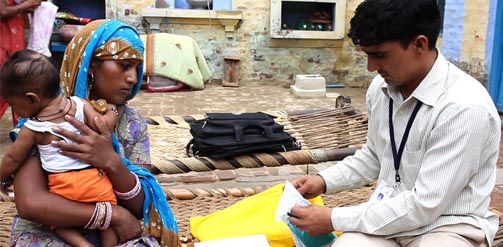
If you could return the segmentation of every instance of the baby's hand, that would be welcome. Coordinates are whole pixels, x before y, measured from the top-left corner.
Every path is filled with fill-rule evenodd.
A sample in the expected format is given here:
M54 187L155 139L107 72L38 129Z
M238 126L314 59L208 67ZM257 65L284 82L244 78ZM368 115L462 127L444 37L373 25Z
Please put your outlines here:
M106 100L102 99L97 99L99 100L91 100L90 103L93 108L101 114L104 114L107 110L107 104Z
M114 112L117 117L119 114L119 113L116 106L113 104L109 104L108 102L106 109L106 111L110 111Z

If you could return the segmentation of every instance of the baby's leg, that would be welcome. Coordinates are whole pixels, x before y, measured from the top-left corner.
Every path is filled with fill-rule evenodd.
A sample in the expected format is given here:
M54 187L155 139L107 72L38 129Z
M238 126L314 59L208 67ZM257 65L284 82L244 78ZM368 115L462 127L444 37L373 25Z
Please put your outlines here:
M100 233L101 243L102 247L111 247L116 246L119 242L118 236L115 233L112 228L107 228L109 229L103 230Z
M77 228L58 228L54 229L54 231L58 236L68 244L72 246L79 247L94 247L94 245L87 240L80 232Z

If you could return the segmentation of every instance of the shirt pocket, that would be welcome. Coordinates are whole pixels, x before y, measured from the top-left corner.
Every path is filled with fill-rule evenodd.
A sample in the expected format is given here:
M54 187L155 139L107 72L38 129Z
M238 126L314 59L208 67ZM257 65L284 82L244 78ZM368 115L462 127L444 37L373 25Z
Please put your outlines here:
M424 159L425 149L421 149L414 151L404 150L400 164L401 173L399 173L404 175L401 179L401 182L405 184L409 189L413 187L422 164L422 162Z

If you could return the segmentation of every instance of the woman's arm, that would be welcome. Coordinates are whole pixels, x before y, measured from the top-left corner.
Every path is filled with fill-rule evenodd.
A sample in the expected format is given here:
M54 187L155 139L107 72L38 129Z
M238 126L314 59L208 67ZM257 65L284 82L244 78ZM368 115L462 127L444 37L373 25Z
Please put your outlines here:
M38 155L34 155L27 158L22 166L16 172L14 181L15 201L17 210L20 217L42 224L60 227L81 227L87 224L93 213L96 204L83 203L72 201L55 194L49 192L47 185L47 178L41 166ZM121 241L128 240L141 235L140 221L125 209L119 206L115 205L113 209L111 226L119 236Z
M41 4L41 0L28 0L18 5L10 6L7 5L6 0L0 0L0 17L1 19L8 18L15 16L19 14L30 13L34 11L36 7L37 7Z
M99 130L99 134L84 124L71 116L66 116L66 120L82 132L80 135L76 133L55 127L54 131L62 135L75 141L77 143L57 142L53 142L53 145L61 149L61 154L81 160L98 168L104 169L111 181L115 190L122 192L127 192L134 188L136 184L136 177L129 170L122 161L120 156L114 150L112 145L111 136L103 120L103 116L98 116L91 120L95 123ZM138 218L142 218L143 214L143 205L144 195L142 189L139 195L129 200L121 200L120 204L126 208Z

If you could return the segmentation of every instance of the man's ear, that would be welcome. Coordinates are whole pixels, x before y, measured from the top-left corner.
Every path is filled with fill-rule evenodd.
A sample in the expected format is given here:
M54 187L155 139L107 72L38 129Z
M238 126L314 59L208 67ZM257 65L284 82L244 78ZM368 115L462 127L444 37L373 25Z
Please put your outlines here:
M25 96L29 104L38 104L40 103L40 99L37 94L30 92L29 92L25 94Z
M416 51L421 51L423 52L429 49L429 41L427 37L423 35L418 35L415 39L412 44L414 49L416 49Z

